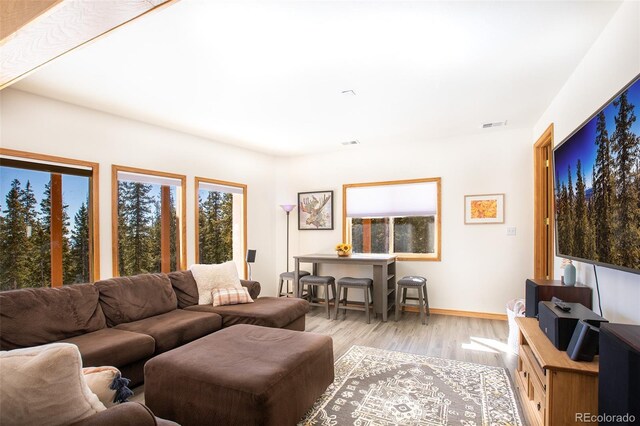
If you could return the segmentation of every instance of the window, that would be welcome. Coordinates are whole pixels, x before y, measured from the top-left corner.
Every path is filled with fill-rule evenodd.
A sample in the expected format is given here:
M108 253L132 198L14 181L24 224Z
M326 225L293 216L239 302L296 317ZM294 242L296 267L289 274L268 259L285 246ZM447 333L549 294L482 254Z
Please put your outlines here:
M0 249L0 291L29 287L57 287L68 284L96 281L99 277L98 210L97 198L99 165L94 163L5 149L0 149Z
M440 177L411 180L343 185L343 226L344 240L352 244L354 253L388 253L397 254L400 260L440 260L441 255L440 206Z
M180 175L113 165L112 170L112 210L113 242L113 276L125 276L143 273L169 272L186 268L186 225L184 219L184 213L186 205L185 190L186 177Z
M197 191L196 208L196 262L213 264L233 260L237 265L239 274L246 277L246 265L244 261L246 249L246 185L242 184L195 177L195 187Z

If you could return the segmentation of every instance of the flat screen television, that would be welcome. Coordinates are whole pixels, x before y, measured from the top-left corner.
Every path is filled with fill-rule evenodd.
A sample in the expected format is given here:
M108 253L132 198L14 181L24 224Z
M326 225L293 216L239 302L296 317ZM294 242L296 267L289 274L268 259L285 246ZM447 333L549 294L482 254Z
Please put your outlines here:
M557 256L640 274L640 74L589 118L552 151L555 179L555 191L556 251Z

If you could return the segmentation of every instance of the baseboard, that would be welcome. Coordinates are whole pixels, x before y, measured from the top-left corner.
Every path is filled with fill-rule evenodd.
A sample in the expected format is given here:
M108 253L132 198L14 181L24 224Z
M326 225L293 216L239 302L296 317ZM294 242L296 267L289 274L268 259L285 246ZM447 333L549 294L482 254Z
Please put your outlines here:
M479 312L456 310L434 308L430 308L430 314L444 315L476 318L496 320L500 320L507 321L507 315L505 314L491 313ZM418 312L418 308L411 306L407 306L403 309L410 312Z

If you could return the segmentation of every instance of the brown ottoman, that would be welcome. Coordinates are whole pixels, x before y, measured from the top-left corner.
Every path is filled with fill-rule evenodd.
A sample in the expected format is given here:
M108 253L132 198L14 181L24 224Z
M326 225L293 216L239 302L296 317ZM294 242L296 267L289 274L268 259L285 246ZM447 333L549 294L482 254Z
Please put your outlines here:
M334 380L333 351L332 339L327 336L311 333L241 324L227 328L155 357L145 364L145 403L157 416L177 422L184 426L195 425L295 425Z

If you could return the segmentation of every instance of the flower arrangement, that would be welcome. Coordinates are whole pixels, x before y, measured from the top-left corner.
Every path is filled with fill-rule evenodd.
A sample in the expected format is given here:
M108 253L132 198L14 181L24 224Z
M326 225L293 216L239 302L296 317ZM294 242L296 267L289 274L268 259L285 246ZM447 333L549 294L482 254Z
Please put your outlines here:
M352 248L351 244L344 243L340 243L336 245L335 249L337 252L338 256L344 257L352 255L351 254Z

